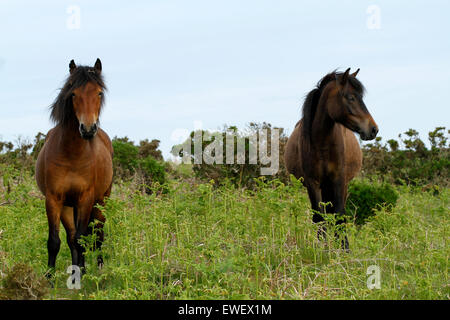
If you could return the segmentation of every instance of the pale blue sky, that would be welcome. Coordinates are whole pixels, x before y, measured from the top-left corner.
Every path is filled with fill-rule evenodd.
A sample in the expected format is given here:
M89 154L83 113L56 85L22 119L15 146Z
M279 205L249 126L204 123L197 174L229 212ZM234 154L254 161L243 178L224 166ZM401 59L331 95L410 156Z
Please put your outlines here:
M242 1L186 0L170 1L35 1L0 0L0 137L4 140L15 140L20 136L32 139L38 131L46 132L51 128L48 109L68 73L68 65L71 58L80 64L93 64L98 56L102 60L105 79L109 89L101 124L110 136L127 136L134 140L159 138L166 157L173 143L170 136L177 129L193 130L194 121L202 121L204 128L217 128L225 124L243 126L247 123L267 121L290 132L300 116L300 107L305 95L323 75L335 69L361 68L359 77L367 89L366 104L380 127L380 135L386 140L414 127L426 141L428 132L438 126L450 127L450 108L447 97L450 93L450 1L270 1L262 0ZM367 27L369 5L377 5L381 11L381 29L371 29ZM74 5L80 7L80 29L67 29L68 7Z

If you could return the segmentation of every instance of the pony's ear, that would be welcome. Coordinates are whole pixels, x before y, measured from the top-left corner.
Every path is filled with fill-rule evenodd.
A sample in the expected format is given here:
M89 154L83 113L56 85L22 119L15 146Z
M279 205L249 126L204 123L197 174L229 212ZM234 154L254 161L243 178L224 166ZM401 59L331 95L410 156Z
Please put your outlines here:
M342 76L341 79L341 85L345 85L347 83L349 75L350 69L349 67Z
M355 72L351 74L352 77L356 77L360 70L360 68L358 68Z
M75 70L77 67L73 59L72 59L69 64L69 69L71 75Z
M99 73L101 73L102 69L102 64L100 59L98 57L97 59L94 66L95 70Z

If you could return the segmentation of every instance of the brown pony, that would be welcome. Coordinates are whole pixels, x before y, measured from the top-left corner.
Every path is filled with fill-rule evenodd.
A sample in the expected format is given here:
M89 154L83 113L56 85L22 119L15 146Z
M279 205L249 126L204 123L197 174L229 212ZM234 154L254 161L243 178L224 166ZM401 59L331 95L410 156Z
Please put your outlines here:
M44 195L49 228L49 233L47 245L48 251L48 265L53 271L60 247L59 230L61 221L65 228L67 235L67 242L71 252L72 260L72 265L78 265L84 273L84 263L83 246L79 243L80 237L88 234L89 223L97 220L97 226L91 231L96 233L96 239L95 247L100 249L103 239L103 226L105 219L101 212L95 205L103 205L105 197L109 196L111 191L113 170L112 165L113 148L109 137L99 126L99 117L104 101L104 93L106 89L101 72L102 68L101 62L98 58L94 67L76 66L73 60L69 64L70 74L65 84L51 107L51 118L56 126L48 132L45 143L38 157L36 165L36 177L37 185ZM104 263L100 254L98 258L99 268Z
M378 128L363 101L364 88L360 81L355 78L359 70L349 75L350 68L343 73L334 72L327 74L307 96L303 105L303 117L297 124L287 143L285 154L285 163L287 170L297 178L303 177L308 193L313 211L313 219L315 223L324 221L323 215L325 208L320 203L332 202L332 212L338 215L337 224L342 223L346 205L348 184L360 171L362 163L362 153L358 142L353 132L357 132L363 140L371 140L375 138L378 132ZM344 249L348 249L348 241L346 235L342 245ZM318 237L325 234L322 225L318 232Z

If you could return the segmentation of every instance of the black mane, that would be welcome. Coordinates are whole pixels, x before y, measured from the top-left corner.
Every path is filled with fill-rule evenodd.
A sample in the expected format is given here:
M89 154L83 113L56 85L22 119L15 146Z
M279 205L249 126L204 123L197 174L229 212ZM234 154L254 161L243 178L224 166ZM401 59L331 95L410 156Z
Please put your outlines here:
M62 124L60 125L66 126L76 119L73 109L72 98L73 89L74 90L85 85L89 82L93 82L98 85L104 90L107 90L102 75L95 68L87 66L78 66L69 76L52 105L50 106L51 112L50 119L57 125ZM104 105L104 98L102 98L101 107Z
M302 127L302 136L308 141L310 141L311 135L312 124L314 119L317 107L319 100L324 89L331 81L335 81L341 77L345 73L339 72L335 70L325 76L319 81L314 89L308 93L303 104L302 111L303 122ZM349 75L348 80L349 84L362 96L364 95L365 89L361 82L355 77Z

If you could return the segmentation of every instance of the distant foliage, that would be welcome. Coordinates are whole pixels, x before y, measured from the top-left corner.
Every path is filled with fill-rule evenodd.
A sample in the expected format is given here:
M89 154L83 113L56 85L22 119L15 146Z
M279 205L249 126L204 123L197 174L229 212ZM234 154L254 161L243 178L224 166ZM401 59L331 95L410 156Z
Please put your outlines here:
M356 224L363 224L369 218L375 215L375 210L383 207L390 209L394 207L399 196L396 190L389 184L372 182L364 180L354 180L349 184L348 194L349 194L346 207L346 214L353 217Z
M363 163L363 176L376 176L388 182L396 184L421 185L433 184L449 186L450 166L450 147L448 138L450 130L446 131L446 127L438 127L434 131L430 131L428 135L431 148L427 148L416 130L410 129L404 133L399 135L400 143L395 140L390 140L383 144L381 137L376 138L375 142L363 145L364 162Z
M268 153L270 158L271 142L271 135L272 125L265 122L261 124L257 123L250 123L244 132L238 131L237 126L226 126L220 131L214 132L202 131L202 154L214 142L217 137L223 140L223 164L206 164L203 158L201 164L195 164L194 145L194 136L195 132L191 132L189 139L191 144L191 160L193 164L192 168L196 177L202 180L207 181L214 180L216 185L227 182L239 187L255 188L255 178L261 177L261 168L270 166L270 164L262 164L258 155L258 160L256 164L249 164L249 151L251 147L256 147L253 141L249 137L254 135L261 130L267 130L268 141L267 146ZM279 167L278 172L274 175L269 175L265 176L268 181L278 179L284 182L288 182L288 175L284 165L283 157L285 145L287 141L287 137L282 128L278 128L272 127L279 130ZM238 164L237 158L238 140L245 146L245 164ZM230 136L234 136L234 154L232 159L227 158L226 150L227 140ZM179 150L180 146L175 146L173 150ZM182 150L178 155L183 158Z
M39 151L43 144L45 140L45 136L43 133L39 132L36 136L33 143L26 139L18 138L15 143L9 142L0 141L0 163L4 163L13 168L28 171L28 170L34 173L34 167Z
M162 185L166 182L166 165L163 159L161 150L158 149L160 141L155 139L150 141L147 139L141 141L137 146L126 137L122 138L114 138L112 142L114 150L114 156L113 161L115 177L121 179L130 179L135 178L139 184L146 185L145 190L150 193L151 186L156 182ZM0 141L0 164L5 164L8 168L17 170L34 174L35 164L38 156L45 142L46 135L40 132L36 135L33 143L19 138L15 143ZM8 174L7 170L2 173L4 185L9 183Z
M375 177L387 182L399 185L405 184L410 185L428 185L426 184L445 186L449 185L450 152L448 135L450 131L446 131L446 127L439 127L429 133L430 149L420 139L417 131L411 129L399 135L399 141L392 139L383 144L381 137L376 138L374 142L362 145L363 155L363 166L361 176L366 177ZM250 123L245 133L239 132L235 126L225 126L223 130L216 132L201 131L202 137L208 137L202 141L202 151L205 151L217 136L224 140L223 146L224 164L206 164L203 160L202 164L193 164L192 168L196 177L205 181L213 180L218 184L227 180L237 186L254 188L254 178L261 176L260 171L263 166L260 162L256 164L249 164L248 159L251 142L248 136L262 129L267 129L270 136L271 124L265 123L260 124ZM246 164L237 164L236 157L236 140L235 144L235 152L233 164L227 164L225 148L226 148L227 134L234 134L245 141L245 148ZM267 180L278 179L284 183L288 183L288 176L283 162L284 149L288 138L282 129L280 129L280 139L279 172L273 176L266 176ZM191 146L191 161L194 163L194 131L190 133ZM174 150L180 150L180 145L174 147ZM178 156L183 156L181 151Z
M183 179L189 178L192 173L195 178L205 181L214 180L216 184L227 183L242 187L251 189L255 187L254 178L261 177L261 168L271 166L262 164L259 160L257 164L249 164L249 150L253 142L249 137L262 129L267 129L269 137L273 126L267 123L250 123L245 131L240 131L234 126L226 126L221 130L214 132L201 131L203 138L202 151L206 150L217 137L223 138L223 158L224 164L210 164L202 163L175 167L164 162L159 146L160 140L142 140L136 145L126 137L113 139L114 153L114 169L116 178L125 179L137 178L138 183L150 185L155 182L162 184L167 180L167 172L172 177ZM410 129L399 136L398 140L393 139L383 142L381 137L376 138L373 142L362 144L363 155L363 165L361 176L367 178L373 178L397 185L421 186L425 188L439 191L439 187L448 187L450 183L450 148L449 137L450 131L443 127L438 127L428 134L429 147L420 139L417 130ZM21 171L28 171L34 174L34 168L37 157L44 144L46 136L39 131L32 142L18 138L16 142L0 141L0 164L4 164L11 168ZM234 134L240 141L244 141L246 164L237 164L237 139L234 143L235 150L232 164L227 164L226 150L227 135ZM270 176L265 176L267 180L278 179L285 183L289 182L283 159L287 136L282 128L278 128L280 133L279 148L279 169L277 174ZM191 153L194 154L194 132L190 134L191 146ZM270 157L271 138L269 138L267 148ZM183 168L186 173L180 174L177 167ZM190 159L194 162L193 154ZM184 156L180 151L179 156Z
M113 162L115 175L118 178L127 180L128 179L135 178L144 186L144 190L148 193L151 193L151 187L156 183L163 185L166 181L166 167L163 161L162 155L160 150L158 150L160 140L152 140L150 143L147 139L140 142L139 146L136 145L126 137L120 138L115 137L112 141L114 152Z

